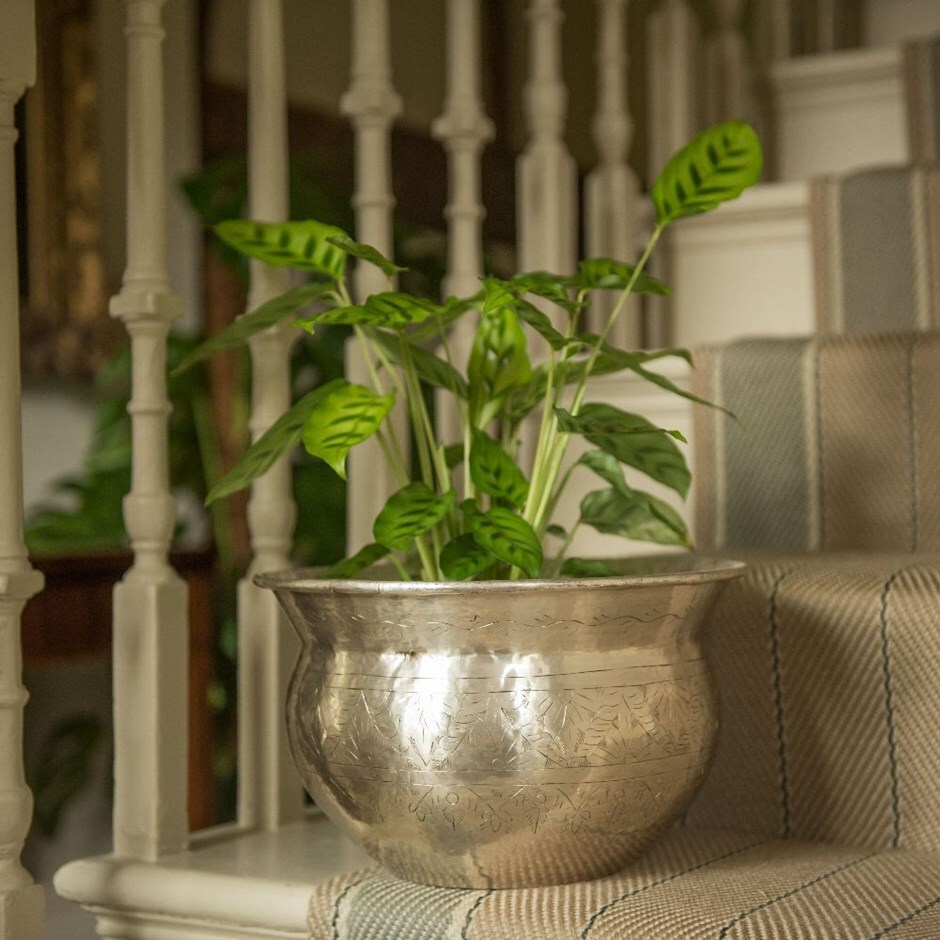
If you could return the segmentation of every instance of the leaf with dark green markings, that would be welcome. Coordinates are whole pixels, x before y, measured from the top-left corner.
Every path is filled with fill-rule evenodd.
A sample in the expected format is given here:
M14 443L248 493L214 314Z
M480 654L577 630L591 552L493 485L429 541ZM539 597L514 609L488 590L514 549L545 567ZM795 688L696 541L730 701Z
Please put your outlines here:
M449 363L402 336L396 336L376 330L371 337L394 364L403 365L403 356L402 343L408 343L408 356L420 379L430 385L448 390L462 399L468 399L469 390L465 379Z
M570 279L540 271L515 275L505 283L522 293L529 293L548 300L570 313L574 313L585 305L572 299L569 293Z
M425 533L440 521L454 503L455 493L453 489L442 495L437 494L425 484L419 481L408 484L397 491L389 498L375 520L373 527L373 536L377 542L400 551L406 551L415 538Z
M483 299L482 291L470 297L464 298L449 297L443 304L438 306L434 315L423 323L409 330L408 337L417 342L442 338L446 333L448 327L465 315L479 308Z
M648 541L660 544L688 546L688 536L684 523L675 511L665 503L648 494L630 490L626 492L617 487L588 493L581 502L580 522L591 526L601 533L611 534L634 540Z
M657 225L663 226L679 219L712 210L722 203L736 198L758 180L762 169L763 157L759 139L751 127L743 122L733 121L714 126L701 133L671 158L651 189L651 197L655 207Z
M447 467L451 469L461 464L464 458L464 447L463 443L453 443L444 447L444 456Z
M484 513L479 511L471 501L465 501L462 505L469 530L477 542L497 558L519 569L530 578L538 576L543 559L541 544L532 527L521 517L502 507L493 507Z
M646 352L630 352L613 347L607 344L603 344L591 374L602 371L608 373L628 370L663 389L690 401L722 411L732 417L733 413L722 406L700 397L680 387L667 377L646 368L645 364L655 359L667 356L677 356L692 364L691 354L687 350L675 349L657 351L652 353ZM594 339L582 336L578 340Z
M267 471L277 459L287 454L300 442L304 425L310 415L319 405L321 401L340 388L348 384L344 379L335 379L305 394L289 410L279 417L263 435L249 447L235 466L212 487L206 499L206 505L246 487L255 479Z
M318 575L320 579L346 579L354 577L359 572L385 557L389 554L390 549L384 545L372 543L365 546L353 555L343 559Z
M470 533L464 533L447 543L440 553L439 562L441 570L445 577L451 580L469 580L484 571L498 560L486 549L482 547Z
M480 324L476 332L468 364L468 375L470 387L471 418L475 426L484 427L495 416L499 405L513 388L525 384L531 375L531 365L526 349L526 337L513 310L509 307L499 307L482 315Z
M276 266L289 267L323 274L335 280L343 277L348 256L341 248L331 242L330 238L349 238L340 228L311 220L271 223L242 220L228 220L213 227L220 239L243 254Z
M421 323L435 315L437 307L429 301L398 292L386 292L371 295L360 305L343 306L316 313L303 319L299 324L309 332L314 332L316 325L329 324L364 325L399 330L414 324Z
M496 278L483 278L485 290L483 308L484 315L505 309L513 311L517 316L531 327L555 349L563 348L568 340L553 325L549 317L542 311L529 302L517 296L513 289L516 285L516 281L503 281Z
M341 478L346 479L345 460L351 449L377 432L394 403L394 393L380 395L363 386L346 383L335 390L318 403L314 411L308 416L302 432L303 443L309 453L324 460Z
M569 558L564 561L560 573L561 577L580 578L607 577L616 575L616 571L603 561L592 559Z
M472 480L481 491L498 498L506 500L520 509L524 506L529 490L529 484L521 470L516 463L497 442L493 441L485 432L475 429L473 433L470 457L470 471Z
M657 428L644 418L628 413L608 404L585 404L576 417L561 408L555 408L560 430L569 433L579 433L591 443L617 458L620 462L631 466L679 493L683 498L687 495L691 478L685 459L670 437L685 441L680 432Z
M333 288L332 283L314 282L301 285L262 304L254 310L239 317L217 334L198 346L185 356L171 373L171 378L179 375L198 363L224 351L240 346L253 336L280 323L317 299L331 292Z
M626 263L607 258L600 257L580 261L578 274L567 279L567 283L573 288L579 290L595 290L599 289L622 290L627 287L634 275L634 267ZM653 294L665 296L671 294L671 289L662 282L642 271L637 277L631 292L638 294Z
M392 278L395 274L407 271L407 267L399 266L382 254L379 250L368 244L356 242L344 234L342 235L332 236L327 239L330 243L340 248L348 255L365 261L380 269L388 278Z

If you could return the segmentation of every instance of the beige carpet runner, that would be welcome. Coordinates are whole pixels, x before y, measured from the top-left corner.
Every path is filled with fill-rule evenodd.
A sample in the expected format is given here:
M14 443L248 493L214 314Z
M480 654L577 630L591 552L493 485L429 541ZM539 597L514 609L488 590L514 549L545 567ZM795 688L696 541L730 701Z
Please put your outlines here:
M730 408L740 420L733 422L719 411L695 408L696 547L702 552L743 549L940 551L940 436L936 428L940 410L940 332L902 333L743 340L721 347L696 350L695 392Z
M550 888L491 891L430 888L399 881L374 868L325 882L311 897L309 935L316 940L681 940L688 938L771 940L937 940L940 936L940 770L940 555L836 556L801 555L754 558L747 577L728 586L708 626L708 653L722 699L722 729L715 764L693 808L666 839L624 872L597 881Z

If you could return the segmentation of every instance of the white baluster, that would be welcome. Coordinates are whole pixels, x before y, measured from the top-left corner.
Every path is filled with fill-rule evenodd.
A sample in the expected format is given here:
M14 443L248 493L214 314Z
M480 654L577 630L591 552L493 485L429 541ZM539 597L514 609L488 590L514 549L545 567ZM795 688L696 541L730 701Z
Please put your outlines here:
M134 564L114 591L114 687L115 777L114 840L116 853L151 859L183 850L187 843L187 749L188 635L186 586L166 561L176 513L168 482L167 419L170 409L165 386L166 340L171 321L182 312L182 303L169 284L167 269L166 195L164 164L162 29L162 0L127 0L128 96L128 171L127 264L121 291L111 302L111 313L124 321L131 338L133 373L131 403L133 454L131 493L124 500L125 523L134 553Z
M390 127L402 107L392 85L390 57L390 38L387 0L353 0L351 84L341 103L342 112L350 117L354 129L356 153L354 206L356 213L356 237L391 257L393 253L392 236L392 215L395 203L391 188ZM371 540L372 522L388 496L395 488L378 445L371 439L353 450L349 459L347 542L349 553ZM360 263L356 267L354 279L355 293L358 299L388 289L384 275L372 265ZM356 348L352 347L347 358L347 373L349 380L369 386L368 371ZM400 413L392 416L401 431Z
M481 199L480 155L485 144L492 139L494 130L483 109L480 72L481 62L479 0L448 0L447 37L447 94L444 113L433 125L433 135L443 143L448 155L449 202L445 211L448 222L448 272L444 282L444 295L465 296L479 289L479 277L483 272L482 249L482 222L486 214Z
M651 14L648 25L649 89L649 168L651 178L655 178L671 155L701 129L701 26L686 0L665 0L665 4Z
M567 107L567 90L562 77L561 41L563 17L558 0L530 0L528 7L530 60L525 95L525 106L529 140L517 166L518 186L517 204L518 218L519 263L521 270L543 269L564 274L573 270L577 257L577 184L575 162L564 144L564 130Z
M594 138L598 154L598 166L587 175L586 187L587 253L593 257L604 256L631 263L636 253L637 233L636 208L640 184L637 176L626 160L634 128L627 105L627 0L598 0L597 28L598 104L593 126ZM633 298L622 312L611 333L611 340L622 347L639 347L641 340L638 299ZM595 298L590 327L595 331L603 329L616 298L601 293Z
M4 338L0 345L0 438L4 443L0 464L0 664L0 790L0 940L43 940L43 891L20 864L20 853L31 822L33 802L23 774L23 710L27 697L21 678L20 618L25 602L42 588L42 576L30 567L22 537L23 509L19 347L19 296L15 210L14 145L17 135L14 122L14 107L27 86L35 82L35 20L32 0L15 0L0 7L0 324Z
M706 70L705 123L712 124L727 120L753 120L753 103L752 76L746 42L740 28L742 12L742 0L715 0L714 8L717 25L716 33L706 41Z
M479 0L448 0L447 37L447 94L444 113L433 125L433 135L443 143L448 155L449 200L445 213L448 223L448 271L443 284L443 295L466 296L475 293L480 287L479 278L483 271L482 244L482 226L485 210L482 204L480 155L484 146L493 136L493 127L483 109L480 72L481 61ZM473 322L466 317L459 321L448 341L456 363L461 364L468 358L473 334ZM460 440L457 417L450 400L441 395L438 412L438 422L445 441Z
M296 658L297 643L271 592L259 589L250 581L253 573L287 568L296 513L292 497L290 462L285 456L253 484L247 508L253 557L247 577L239 584L239 748L238 819L242 825L270 830L303 816L302 792L290 756L283 713L287 684ZM249 216L257 220L279 221L288 219L288 153L282 5L280 0L249 0ZM251 340L252 382L252 412L250 426L253 440L261 436L291 405L290 362L291 333L287 327L269 330ZM289 288L288 271L252 261L249 311Z

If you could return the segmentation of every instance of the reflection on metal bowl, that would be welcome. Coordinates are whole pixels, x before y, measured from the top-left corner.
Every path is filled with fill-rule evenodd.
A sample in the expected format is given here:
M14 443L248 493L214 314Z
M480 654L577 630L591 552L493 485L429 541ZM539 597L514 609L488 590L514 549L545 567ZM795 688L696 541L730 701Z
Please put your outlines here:
M706 773L717 728L716 707L699 644L699 628L723 582L742 573L742 564L680 555L619 563L620 576L598 579L455 583L317 580L315 572L295 571L259 576L256 582L275 591L303 642L291 684L286 715L293 754L308 791L327 815L397 877L434 885L482 888L554 884L600 877L624 867L685 811Z

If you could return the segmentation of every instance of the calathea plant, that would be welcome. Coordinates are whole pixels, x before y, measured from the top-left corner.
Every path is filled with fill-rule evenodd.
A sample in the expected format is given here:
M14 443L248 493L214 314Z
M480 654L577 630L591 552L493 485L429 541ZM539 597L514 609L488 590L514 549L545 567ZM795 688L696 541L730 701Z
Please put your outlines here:
M450 580L603 574L597 563L564 558L574 534L552 523L553 514L573 472L594 473L602 485L583 499L578 524L631 538L687 546L686 525L670 505L627 484L622 467L630 467L685 496L691 476L676 440L683 436L605 403L586 401L590 377L626 370L678 395L700 401L651 367L666 356L690 357L686 350L626 351L607 343L610 331L631 293L667 294L667 287L644 271L656 244L668 224L713 209L756 182L762 167L762 152L754 131L745 123L731 122L710 128L673 156L651 189L656 225L636 265L604 258L584 260L575 275L527 272L507 279L484 277L477 295L438 303L392 289L399 268L372 247L354 241L340 229L314 221L276 223L230 220L215 229L226 243L253 258L308 273L311 280L250 312L198 349L180 368L239 342L288 318L310 334L325 324L349 324L368 364L372 387L337 379L305 395L266 432L209 494L210 501L243 487L299 443L343 477L350 449L375 435L399 486L374 520L374 541L326 572L330 577L350 577L386 556L404 578ZM460 440L440 442L427 404L427 388L448 392L455 402L463 434ZM351 258L379 267L389 279L389 290L352 302L346 272ZM599 335L582 331L583 315L597 291L618 291L618 298ZM478 318L467 363L454 361L447 332L460 317ZM538 427L532 465L524 469L517 460L523 423L532 416ZM414 445L409 449L388 418L397 399L405 403ZM570 439L578 434L594 447L569 466L564 460ZM528 330L544 339L545 358L534 364L527 343Z

